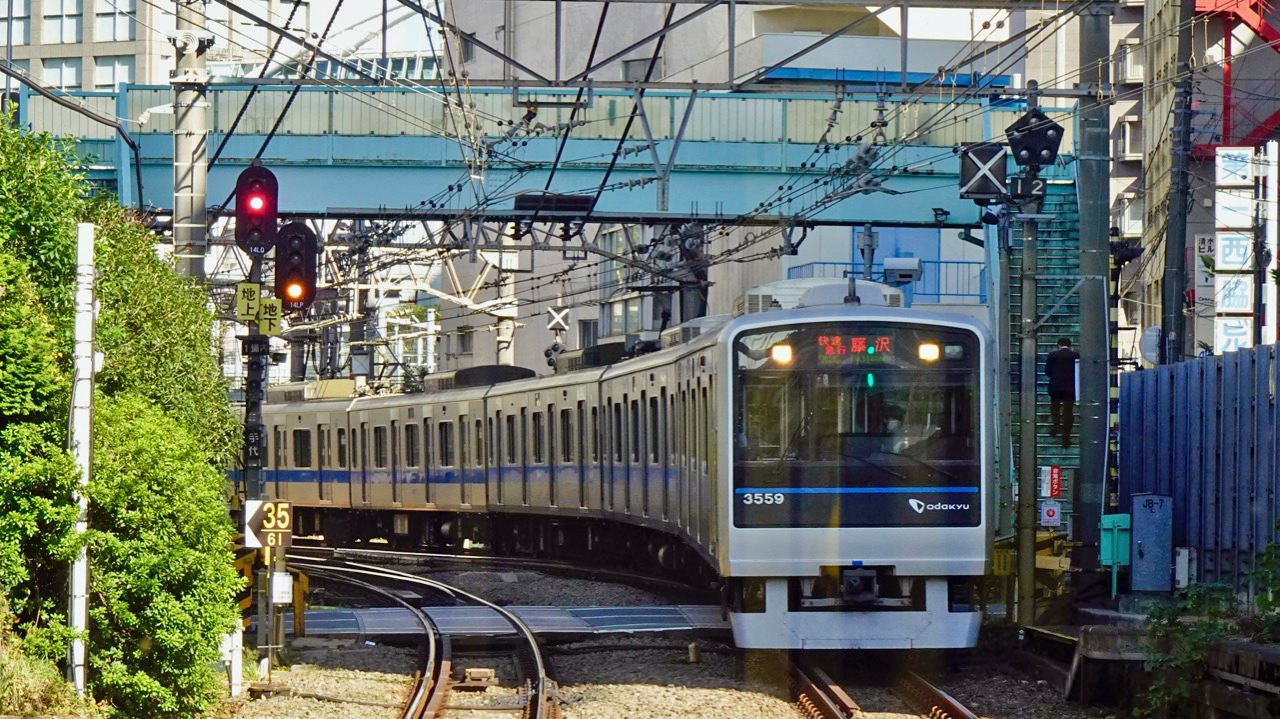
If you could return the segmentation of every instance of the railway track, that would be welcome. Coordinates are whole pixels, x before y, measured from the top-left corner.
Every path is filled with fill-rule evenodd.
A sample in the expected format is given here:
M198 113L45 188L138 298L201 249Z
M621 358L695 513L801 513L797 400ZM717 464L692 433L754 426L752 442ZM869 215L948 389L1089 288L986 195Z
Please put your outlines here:
M797 658L792 664L792 687L798 709L806 719L858 719L864 716L863 709L849 693L823 669L802 658ZM898 671L890 679L890 690L914 712L926 719L979 719L976 715L953 698L913 671Z
M526 675L523 706L510 708L524 719L555 719L559 709L554 696L554 682L548 677L548 665L536 637L524 622L512 612L483 598L439 581L382 567L333 559L317 559L290 552L290 565L314 575L365 587L410 609L423 625L426 631L420 672L409 702L401 715L402 719L430 719L447 707L444 702L450 687L451 655L449 640L442 637L426 612L386 589L385 585L408 585L446 594L456 599L487 607L494 611L510 624L520 643L516 653L516 664Z

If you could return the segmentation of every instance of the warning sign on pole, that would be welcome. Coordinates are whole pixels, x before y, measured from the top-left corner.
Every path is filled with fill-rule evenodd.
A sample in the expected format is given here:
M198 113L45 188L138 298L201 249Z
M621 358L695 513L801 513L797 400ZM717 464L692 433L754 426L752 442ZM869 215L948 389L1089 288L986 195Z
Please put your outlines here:
M1061 507L1059 502L1053 501L1046 501L1041 503L1040 508L1040 525L1044 527L1056 527L1061 526Z

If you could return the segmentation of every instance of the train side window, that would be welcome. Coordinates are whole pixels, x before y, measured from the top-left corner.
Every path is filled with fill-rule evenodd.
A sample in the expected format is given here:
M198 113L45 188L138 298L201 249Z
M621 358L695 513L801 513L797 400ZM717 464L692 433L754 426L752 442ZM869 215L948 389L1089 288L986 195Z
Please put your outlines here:
M639 400L633 399L630 403L630 409L629 424L630 432L629 436L630 440L630 455L632 463L640 463L640 434L642 422L640 416L640 405Z
M704 461L708 463L709 469L712 461L711 420L709 413L708 387L702 387L701 394L702 432L703 444L700 448L701 455Z
M512 466L517 463L517 447L516 442L515 415L508 415L506 418L506 461L507 465Z
M484 424L482 420L478 418L474 420L474 455L475 459L474 466L481 467L484 463L484 435L483 428Z
M440 422L438 426L439 428L439 437L438 454L440 467L450 467L454 466L453 447L453 422Z
M488 463L492 466L496 466L500 460L501 456L500 444L501 422L501 413L496 413L496 421L494 417L487 418L488 440L487 449ZM498 430L495 434L495 428Z
M656 465L659 460L660 447L661 441L659 415L659 402L657 397L649 397L649 453L651 463Z
M312 466L311 455L311 431L306 429L295 429L293 432L293 466L297 468L308 468Z
M532 416L532 427L533 431L532 440L532 462L540 465L543 461L544 446L543 439L543 414L540 412L534 412Z
M600 449L599 418L598 407L594 406L591 409L591 458L594 463L599 463L600 459Z
M338 456L337 463L339 468L347 468L347 431L344 427L337 430L337 452Z
M567 464L574 462L574 448L573 444L574 428L572 424L572 411L566 408L561 410L560 417L561 452L562 461ZM578 411L580 416L582 412L582 406L579 402ZM579 419L579 427L577 428L580 436L581 430L581 419Z
M419 428L417 424L411 423L404 426L404 434L405 462L406 467L419 467Z
M387 466L387 426L375 426L373 432L373 442L374 446L373 457L373 463L376 468L382 468Z
M615 462L621 463L623 459L623 447L622 404L613 404L613 416L612 420L613 438L613 449Z
M468 419L467 415L460 415L458 423L458 444L459 466L464 468L469 466L471 457L469 451L468 423Z

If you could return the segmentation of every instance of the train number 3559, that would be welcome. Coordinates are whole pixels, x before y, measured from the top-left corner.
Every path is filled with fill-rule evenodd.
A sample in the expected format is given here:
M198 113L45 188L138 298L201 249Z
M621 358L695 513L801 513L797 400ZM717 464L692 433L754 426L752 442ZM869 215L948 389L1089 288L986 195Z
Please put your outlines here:
M746 493L742 495L744 504L751 505L779 505L784 503L785 499L785 495L781 493Z

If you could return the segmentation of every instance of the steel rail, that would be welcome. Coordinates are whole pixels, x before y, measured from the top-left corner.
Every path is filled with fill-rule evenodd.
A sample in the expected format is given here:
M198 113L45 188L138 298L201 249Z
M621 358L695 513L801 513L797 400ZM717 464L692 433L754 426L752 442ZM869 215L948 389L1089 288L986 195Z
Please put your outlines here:
M292 557L291 565L303 570L337 572L370 576L429 587L453 596L463 598L487 607L499 614L526 640L536 676L532 678L528 699L526 715L534 719L546 719L553 714L552 699L549 689L550 680L547 675L547 667L539 644L535 635L521 619L509 610L474 594L435 580L390 569L352 562L340 565L312 564L302 557Z
M451 652L449 643L425 611L375 584L343 576L340 572L323 569L312 569L309 573L314 576L363 588L400 604L411 611L422 626L425 634L419 676L409 700L401 714L401 719L430 719L438 713L448 689L451 667Z
M855 719L863 715L861 708L851 696L822 670L801 659L794 659L791 666L791 682L797 708L806 719Z
M915 711L932 719L978 719L977 715L964 706L948 694L926 680L918 674L909 670L898 673L893 680L893 691Z

